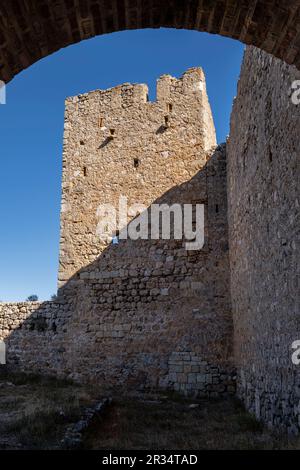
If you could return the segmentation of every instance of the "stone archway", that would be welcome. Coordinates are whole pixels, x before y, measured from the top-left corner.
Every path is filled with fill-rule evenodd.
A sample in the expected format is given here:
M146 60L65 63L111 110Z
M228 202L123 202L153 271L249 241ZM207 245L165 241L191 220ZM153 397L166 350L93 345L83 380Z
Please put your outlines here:
M130 29L169 27L191 29L223 35L260 48L287 62L300 68L300 0L286 0L282 2L274 0L166 0L98 0L9 0L0 4L0 78L7 83L18 73L40 59L66 46L97 35Z

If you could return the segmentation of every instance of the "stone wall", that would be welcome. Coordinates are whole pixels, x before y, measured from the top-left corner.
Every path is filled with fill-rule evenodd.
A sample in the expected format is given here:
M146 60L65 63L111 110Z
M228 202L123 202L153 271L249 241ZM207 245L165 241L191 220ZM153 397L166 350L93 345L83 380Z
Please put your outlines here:
M14 368L19 369L29 372L53 375L61 375L64 367L62 363L62 358L63 336L65 332L65 325L67 318L67 312L68 308L65 308L65 304L57 302L21 302L19 303L0 303L0 340L4 341L6 345L6 363Z
M288 428L289 432L295 432L300 424L300 368L292 364L292 342L300 339L299 269L299 242L300 168L299 164L300 144L299 134L300 124L300 107L291 103L291 83L300 77L299 71L254 48L249 48L246 52L231 121L231 128L228 150L229 241L230 247L231 285L234 331L235 362L238 369L238 393L251 411L271 426Z
M212 395L234 390L234 373L231 360L232 330L229 291L228 249L226 215L226 164L224 148L219 148L205 167L189 181L167 193L167 202L176 200L189 201L198 193L207 208L206 246L200 251L188 251L177 241L130 240L122 241L117 245L109 245L95 261L77 272L60 290L60 296L77 299L67 337L70 344L74 342L70 365L87 379L92 375L100 380L139 385L169 387L185 391L192 391Z
M160 387L201 396L215 396L231 394L235 392L235 372L232 362L232 322L229 289L229 268L226 189L226 146L215 148L215 132L207 96L204 75L201 69L191 69L178 80L169 76L160 77L157 87L157 100L152 103L147 100L147 86L125 84L110 90L94 92L67 100L63 164L63 187L61 221L61 249L58 298L55 302L19 304L0 304L0 335L7 342L7 362L24 370L51 373L77 380L92 381L113 386ZM203 204L205 208L205 244L202 250L186 250L186 239L154 240L120 240L116 245L111 242L111 232L103 238L97 233L99 204L109 203L117 207L120 195L128 196L128 204L143 203L147 214L153 201L160 204ZM133 215L129 215L128 225L134 223Z

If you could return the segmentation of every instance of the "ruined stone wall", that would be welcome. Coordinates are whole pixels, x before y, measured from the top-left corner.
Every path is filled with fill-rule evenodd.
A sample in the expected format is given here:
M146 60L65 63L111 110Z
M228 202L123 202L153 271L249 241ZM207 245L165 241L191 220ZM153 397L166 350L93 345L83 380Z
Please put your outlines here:
M17 302L13 303L0 303L0 340L5 342L6 348L6 363L14 368L33 373L46 373L50 375L64 375L65 368L62 354L63 350L63 338L65 331L65 324L68 317L67 313L68 308L66 303L54 302Z
M288 428L289 432L295 432L300 425L300 368L292 364L292 342L300 339L299 270L299 242L300 168L299 164L300 144L299 136L300 122L300 107L291 102L291 83L300 78L299 71L251 47L246 52L231 121L231 131L228 146L228 172L229 230L232 304L233 308L235 361L238 369L238 393L249 409L271 426Z
M159 387L205 396L235 393L235 372L232 362L232 321L230 308L226 184L226 146L211 150L215 145L215 132L207 96L204 75L200 69L190 69L180 80L165 75L158 82L156 103L148 102L146 85L125 85L106 91L97 91L67 100L63 165L63 187L61 221L61 248L58 301L41 304L2 304L2 334L7 344L8 363L18 365L25 370L50 372L78 380L91 381L114 386ZM120 195L127 196L129 205L136 202L145 204L147 214L152 203L205 204L205 243L202 250L186 250L186 240L120 240L118 244L111 243L111 238L98 238L99 204L108 203L118 206ZM129 214L129 225L134 222Z

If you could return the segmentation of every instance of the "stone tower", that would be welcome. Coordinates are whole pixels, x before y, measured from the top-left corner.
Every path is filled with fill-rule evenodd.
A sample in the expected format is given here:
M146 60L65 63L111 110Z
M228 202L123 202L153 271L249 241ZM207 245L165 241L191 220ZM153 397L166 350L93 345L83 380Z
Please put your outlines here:
M64 341L73 352L67 356L66 368L73 371L72 376L118 384L145 386L159 386L207 396L234 392L233 371L231 360L232 329L229 294L229 278L226 191L226 154L224 146L214 151L216 144L215 130L207 94L204 73L199 67L188 70L179 80L166 74L157 81L157 101L149 102L147 86L126 84L104 91L99 90L67 99L66 104L63 167L59 285L61 294L70 304L70 321ZM202 250L188 251L183 240L173 239L121 239L116 244L111 241L117 232L111 230L107 239L98 236L99 207L108 204L118 209L120 196L126 196L128 205L141 204L148 210L153 203L166 204L201 204L205 206L205 243ZM128 214L129 225L136 214Z
M67 99L66 103L63 168L59 286L63 285L79 270L95 260L106 247L95 233L98 221L97 210L100 204L108 203L118 206L119 196L127 196L129 205L138 202L147 206L172 188L189 180L205 165L208 151L217 144L211 111L206 92L205 76L201 68L194 68L187 71L179 80L168 75L162 76L157 82L157 101L148 102L148 86L126 84L104 91L97 91Z

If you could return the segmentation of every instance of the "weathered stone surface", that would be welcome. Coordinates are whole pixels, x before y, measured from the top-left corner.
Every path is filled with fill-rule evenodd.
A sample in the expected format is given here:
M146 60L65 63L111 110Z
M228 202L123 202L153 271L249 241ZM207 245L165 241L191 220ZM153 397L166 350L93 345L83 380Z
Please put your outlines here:
M300 238L299 209L300 205L300 141L299 137L300 121L300 105L293 104L291 98L291 86L294 80L300 79L300 74L294 67L290 67L255 48L249 48L246 52L231 121L231 131L228 146L228 180L231 286L234 327L235 360L238 370L238 392L249 409L271 426L288 428L292 433L299 426L300 380L300 367L292 364L292 343L300 338L300 314L299 278L300 256L299 244Z
M164 270L171 274L174 270L186 268L184 258L187 254L181 241L177 242L178 248L174 253L173 248L165 249L166 243L142 243L120 240L119 246L111 247L112 232L108 229L108 240L102 239L97 233L97 226L101 218L98 205L111 204L118 212L120 197L127 197L128 208L137 203L149 207L151 203L168 204L207 200L206 171L200 174L199 170L204 167L210 150L216 146L215 130L206 92L205 78L202 70L195 68L188 71L178 80L166 74L157 81L157 102L148 102L148 86L125 84L109 90L98 90L66 100L63 169L60 259L59 280L61 285L80 269L93 262L110 246L110 251L105 254L100 270L95 267L80 272L80 280L109 279L141 276L141 269L147 269L146 278L155 272L160 276ZM158 289L157 295L168 295L167 286L155 282L152 287ZM139 294L146 294L147 290L139 288ZM105 269L105 257L109 258Z

